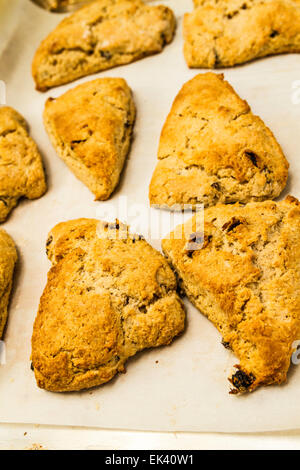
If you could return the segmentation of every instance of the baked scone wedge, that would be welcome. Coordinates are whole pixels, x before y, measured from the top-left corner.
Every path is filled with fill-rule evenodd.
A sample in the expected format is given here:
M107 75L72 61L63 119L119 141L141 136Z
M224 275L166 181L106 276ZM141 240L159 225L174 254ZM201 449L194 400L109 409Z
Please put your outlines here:
M39 0L39 3L45 8L50 11L57 12L63 12L72 11L78 8L84 4L89 2L85 0Z
M203 204L207 207L219 202L224 203L257 201L276 198L285 187L288 175L288 163L280 147L272 133L258 116L253 115L247 102L241 99L222 75L209 72L194 77L183 86L176 98L162 130L158 152L158 162L151 181L149 195L151 205L161 205L166 207Z
M0 340L2 339L5 326L7 321L8 313L8 307L13 281L13 277L15 265L18 257L15 245L11 237L4 230L0 229Z
M297 199L290 196L283 201L277 202L269 201L239 205L220 205L204 210L204 229L196 226L195 219L186 223L190 225L177 227L162 244L165 255L177 273L183 289L193 304L213 322L223 336L223 344L231 348L240 361L237 372L230 377L234 392L252 391L261 385L282 384L286 379L294 342L300 338L300 204Z
M185 15L183 24L184 44L184 55L189 68L215 68L232 66L270 55L285 53L300 53L300 0L195 0L195 10Z
M135 107L131 91L124 79L118 78L101 78L80 85L68 91L57 99L48 99L45 105L44 116L44 123L51 141L57 153L65 162L71 170L95 195L96 200L107 200L117 186L124 163L130 148L135 118Z
M48 281L40 302L40 306L34 326L32 340L32 362L38 386L53 392L76 391L100 385L110 380L119 372L124 371L124 365L127 359L143 349L169 344L179 334L183 331L185 323L185 312L181 301L177 293L177 282L174 274L164 257L147 243L142 237L129 235L127 226L118 223L110 224L91 219L79 219L57 225L50 234L47 243L47 254L53 265L48 275Z
M61 22L40 45L35 55L32 66L32 73L38 90L45 91L50 88L70 82L81 77L131 62L162 51L165 45L171 42L173 38L176 24L173 12L165 6L153 6L144 4L142 0L97 0L83 7Z
M35 143L28 133L28 127L23 117L15 110L8 106L0 107L0 222L5 221L8 215L17 204L20 198L25 197L29 199L35 199L40 197L46 192L46 187L45 176L41 156Z

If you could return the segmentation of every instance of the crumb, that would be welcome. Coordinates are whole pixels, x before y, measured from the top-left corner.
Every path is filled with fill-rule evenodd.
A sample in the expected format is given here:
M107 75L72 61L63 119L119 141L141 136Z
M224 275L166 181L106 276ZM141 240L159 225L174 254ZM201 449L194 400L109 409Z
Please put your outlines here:
M41 444L37 444L35 443L33 444L29 447L24 450L46 450Z

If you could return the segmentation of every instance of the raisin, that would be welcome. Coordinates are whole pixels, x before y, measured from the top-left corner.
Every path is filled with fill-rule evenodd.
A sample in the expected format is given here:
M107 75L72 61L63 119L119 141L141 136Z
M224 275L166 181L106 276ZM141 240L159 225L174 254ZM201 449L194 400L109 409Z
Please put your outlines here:
M223 225L222 230L226 230L227 232L227 233L232 231L238 226L242 224L242 222L234 217L232 219Z
M198 250L200 248L205 248L210 242L212 238L212 235L203 235L203 233L199 232L195 232L190 235L186 247L186 252L187 256L191 258L193 255L194 251ZM203 246L199 247L200 243Z
M0 200L7 208L8 204L5 198L1 196L0 195Z
M51 244L53 240L53 236L50 236L47 241L46 244L47 247Z
M221 343L224 347L226 349L230 350L231 348L230 343L223 340L222 339Z
M255 378L253 374L252 373L248 374L241 370L239 370L231 377L230 381L235 388L239 391L246 391L252 385L255 380Z
M107 60L111 59L112 55L109 51L106 51L100 50L100 53L101 57L105 58Z
M249 158L254 166L258 167L257 160L258 159L257 155L253 152L249 151L245 151L245 155Z
M217 182L215 182L211 184L211 187L215 188L217 191L220 191L220 184Z

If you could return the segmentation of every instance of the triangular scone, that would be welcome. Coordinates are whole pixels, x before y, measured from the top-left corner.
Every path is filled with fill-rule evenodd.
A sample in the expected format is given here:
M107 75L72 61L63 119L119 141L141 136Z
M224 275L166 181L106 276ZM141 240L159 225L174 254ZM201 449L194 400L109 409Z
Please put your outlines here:
M124 79L118 78L102 78L82 84L64 94L56 99L48 99L45 106L44 117L45 126L54 147L58 154L73 172L94 194L97 200L107 200L118 183L125 160L129 151L135 118L135 107L130 89Z
M13 278L14 268L17 261L17 253L14 242L8 234L4 230L0 230L0 339L2 338L8 315L8 308L9 300L13 282Z
M300 53L300 4L299 0L195 0L195 11L185 15L183 25L184 41L184 54L188 66L193 68L209 68L226 67L247 62L254 59L270 55L284 53Z
M240 361L237 372L230 378L235 391L253 391L258 385L281 383L285 381L290 364L294 341L300 339L300 203L294 198L289 196L284 201L278 202L269 201L239 205L218 205L204 211L204 229L198 226L198 232L192 232L195 228L195 218L188 227L177 227L170 238L163 241L163 250L182 283L182 287L193 304L214 323L223 336L223 344L232 349ZM180 237L182 231L184 236Z
M175 30L175 19L172 11L168 7L146 5L140 0L99 0L89 4L62 21L56 28L40 45L33 59L32 72L38 90L43 91L55 86L70 82L78 78L117 66L129 63L145 57L162 51L165 45L172 41Z
M256 201L276 198L286 185L288 173L288 164L279 145L271 132L259 117L252 114L249 105L238 96L221 74L205 73L196 76L185 84L177 96L161 133L158 155L159 161L152 178L149 195L151 204L168 206L189 204L193 205L203 203L206 207L220 202L224 203Z
M43 294L34 327L32 341L32 362L38 386L51 391L74 391L97 386L109 381L119 372L124 371L124 365L128 358L145 349L169 344L184 329L185 315L182 303L177 293L177 282L175 276L165 258L140 236L129 235L127 227L118 222L110 224L91 219L79 219L60 224L53 229L47 241L47 254L53 265L48 275L48 282Z
M5 106L0 108L0 222L4 222L11 210L17 205L19 199L23 197L34 199L41 197L46 192L46 185L44 171L41 156L35 143L28 133L28 128L24 119L20 114L10 107Z

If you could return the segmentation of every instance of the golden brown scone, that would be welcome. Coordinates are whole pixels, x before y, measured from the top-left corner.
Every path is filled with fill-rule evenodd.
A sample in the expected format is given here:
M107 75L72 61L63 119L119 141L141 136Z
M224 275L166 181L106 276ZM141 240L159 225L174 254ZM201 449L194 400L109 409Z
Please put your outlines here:
M44 113L44 123L52 143L59 156L63 159L76 176L93 192L97 200L107 200L117 185L124 163L129 151L135 118L135 107L131 91L124 79L118 78L102 78L79 85L70 90L55 100L51 98L47 100Z
M158 155L159 160L151 181L149 195L151 204L170 207L178 204L182 208L185 204L210 206L220 202L224 203L257 201L276 198L286 186L289 166L278 143L272 133L258 116L253 115L248 104L239 97L222 74L209 73L199 74L185 84L177 96L161 133Z
M88 0L39 0L40 3L46 8L51 11L55 11L62 12L72 10L76 8L77 7L81 6L85 3L88 3ZM89 0L90 2L93 0Z
M163 250L181 280L182 287L193 304L214 323L223 336L223 344L232 349L240 361L237 372L230 378L235 392L252 391L260 385L279 384L285 381L290 364L293 342L299 339L300 327L300 205L297 199L290 196L280 202L268 201L244 205L218 205L204 211L204 232L199 226L195 233L195 219L183 228L178 226L170 238L163 241ZM179 235L183 230L184 236L180 239Z
M209 68L226 67L247 62L257 58L275 54L300 52L300 0L195 0L195 11L185 15L183 24L184 44L184 53L187 64L192 68Z
M49 10L52 11L56 11L60 12L71 11L87 3L90 3L94 0L39 0L41 4ZM151 0L144 0L147 1L153 1ZM136 1L134 0L128 0L131 1Z
M43 294L34 327L32 341L32 361L38 386L51 391L75 391L100 385L110 380L119 372L124 371L124 365L127 359L143 349L169 344L184 329L185 315L182 303L176 291L177 285L176 278L164 257L139 236L128 236L127 227L118 222L110 224L91 219L79 219L57 225L49 235L47 243L47 254L53 265L48 276L48 282Z
M13 278L14 268L17 261L17 253L15 245L12 239L4 230L0 230L0 339L2 338L8 315L8 308L9 300L13 282Z
M73 81L78 78L117 66L129 63L155 53L161 52L166 44L172 41L175 30L175 19L172 11L164 6L152 6L146 5L140 0L99 0L85 6L62 21L52 33L42 42L35 55L32 68L33 76L38 90L45 91L49 88Z
M24 119L20 114L10 107L5 106L0 108L0 211L0 222L4 222L11 210L17 205L19 199L23 197L34 199L41 197L46 192L46 185L41 156L35 143L29 135L27 125Z

